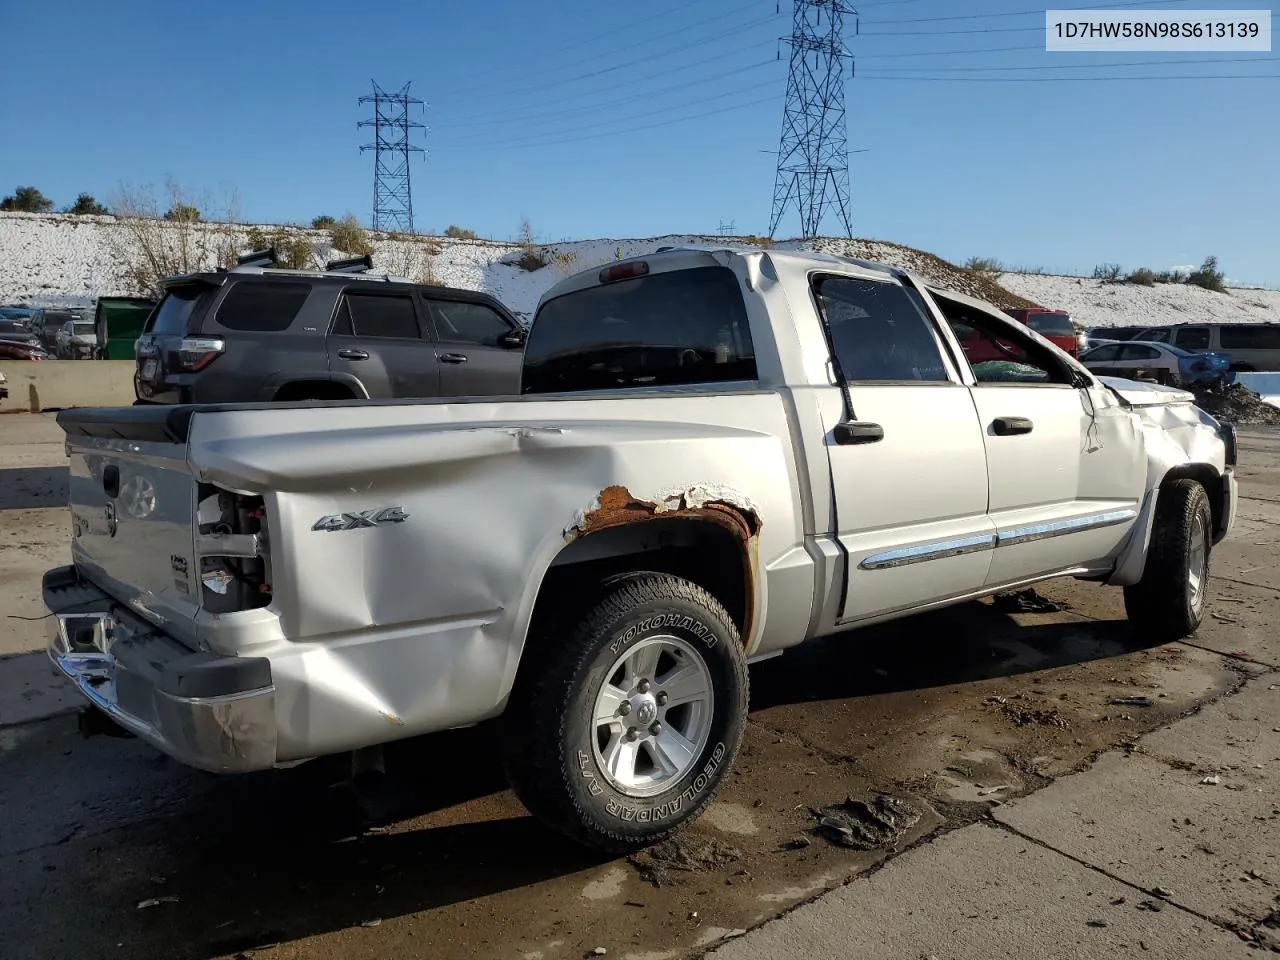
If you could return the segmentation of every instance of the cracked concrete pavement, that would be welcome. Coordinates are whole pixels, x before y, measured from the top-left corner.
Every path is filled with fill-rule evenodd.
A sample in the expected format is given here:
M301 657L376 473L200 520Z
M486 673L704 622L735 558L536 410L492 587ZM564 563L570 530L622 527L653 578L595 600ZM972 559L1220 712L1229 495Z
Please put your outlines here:
M51 675L42 647L41 616L39 575L66 555L65 460L53 417L0 417L0 570L7 587L0 608L0 920L6 958L133 957L229 958L520 957L560 960L594 953L648 960L698 956L763 957L1231 957L1257 953L1275 933L1280 759L1280 614L1276 530L1280 522L1280 434L1242 430L1242 509L1236 534L1216 551L1208 619L1188 642L1147 648L1128 632L1118 591L1067 580L1038 588L1053 608L1032 612L987 600L811 644L752 668L751 720L741 758L720 797L675 849L632 861L593 858L540 828L504 788L491 728L484 727L403 743L388 757L389 777L373 791L357 789L325 762L248 777L219 778L184 768L133 739L81 738L70 715L80 703ZM882 793L908 799L923 817L892 844L869 852L835 846L816 833L810 808ZM1112 702L1148 696L1150 707Z

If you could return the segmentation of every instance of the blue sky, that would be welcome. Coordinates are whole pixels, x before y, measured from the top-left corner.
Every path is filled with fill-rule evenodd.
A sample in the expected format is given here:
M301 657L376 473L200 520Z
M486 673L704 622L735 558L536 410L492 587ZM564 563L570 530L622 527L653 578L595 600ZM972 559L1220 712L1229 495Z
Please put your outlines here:
M130 0L0 0L0 35L23 40L5 43L0 84L0 192L33 183L62 206L84 190L106 200L124 183L161 185L169 176L198 191L238 191L242 218L258 221L308 221L318 213L371 215L372 154L357 150L370 131L356 129L372 79L393 90L407 82L428 105L414 117L429 125L416 139L429 153L413 162L415 226L437 232L453 222L499 238L513 237L525 216L543 241L709 231L730 220L740 233L767 231L785 86L791 3L772 0L654 0L648 4L575 0L459 2L389 0L371 4L280 1L248 5ZM1088 271L1102 261L1164 269L1216 254L1230 277L1247 282L1280 284L1280 53L1046 53L1042 14L1025 0L867 0L859 6L860 34L846 36L858 70L846 94L851 161L854 235L907 243L959 261L978 254L1013 264ZM1145 8L1228 9L1260 7L1256 0L1162 0ZM798 220L790 215L777 235L798 233Z

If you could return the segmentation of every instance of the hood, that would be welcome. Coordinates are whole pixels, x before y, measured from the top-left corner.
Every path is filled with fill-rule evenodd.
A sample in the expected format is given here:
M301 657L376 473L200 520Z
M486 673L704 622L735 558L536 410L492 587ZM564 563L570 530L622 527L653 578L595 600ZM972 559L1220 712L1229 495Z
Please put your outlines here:
M1191 392L1173 387L1147 382L1107 376L1096 379L1115 390L1126 401L1136 407L1190 403L1194 403L1196 397Z

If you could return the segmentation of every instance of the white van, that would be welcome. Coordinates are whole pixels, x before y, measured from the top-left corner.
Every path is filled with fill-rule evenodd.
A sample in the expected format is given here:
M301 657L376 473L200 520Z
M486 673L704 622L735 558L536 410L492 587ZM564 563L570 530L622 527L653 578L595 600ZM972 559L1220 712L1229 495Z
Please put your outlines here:
M1216 352L1231 356L1233 371L1280 371L1280 323L1220 324L1193 324L1189 323L1146 328L1131 339L1138 341L1152 341L1168 343L1193 352Z

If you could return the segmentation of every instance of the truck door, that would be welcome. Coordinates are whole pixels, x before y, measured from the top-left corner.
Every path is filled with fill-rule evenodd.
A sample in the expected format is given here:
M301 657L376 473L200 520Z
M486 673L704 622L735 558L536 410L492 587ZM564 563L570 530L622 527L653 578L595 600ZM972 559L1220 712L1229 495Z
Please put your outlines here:
M1069 569L1100 569L1129 535L1145 488L1146 460L1142 436L1134 417L1105 389L1094 386L1056 352L1037 342L1011 322L931 291L932 298L952 326L972 327L1015 348L1006 360L972 364L972 394L985 445L989 488L989 512L998 537L987 578L989 588Z
M823 414L836 510L835 527L846 557L846 591L838 621L843 624L869 619L909 606L956 597L980 589L985 583L995 537L987 512L987 468L982 435L973 403L953 364L944 357L937 331L917 297L897 282L828 275L813 280L814 297L828 337L841 392L825 391Z

